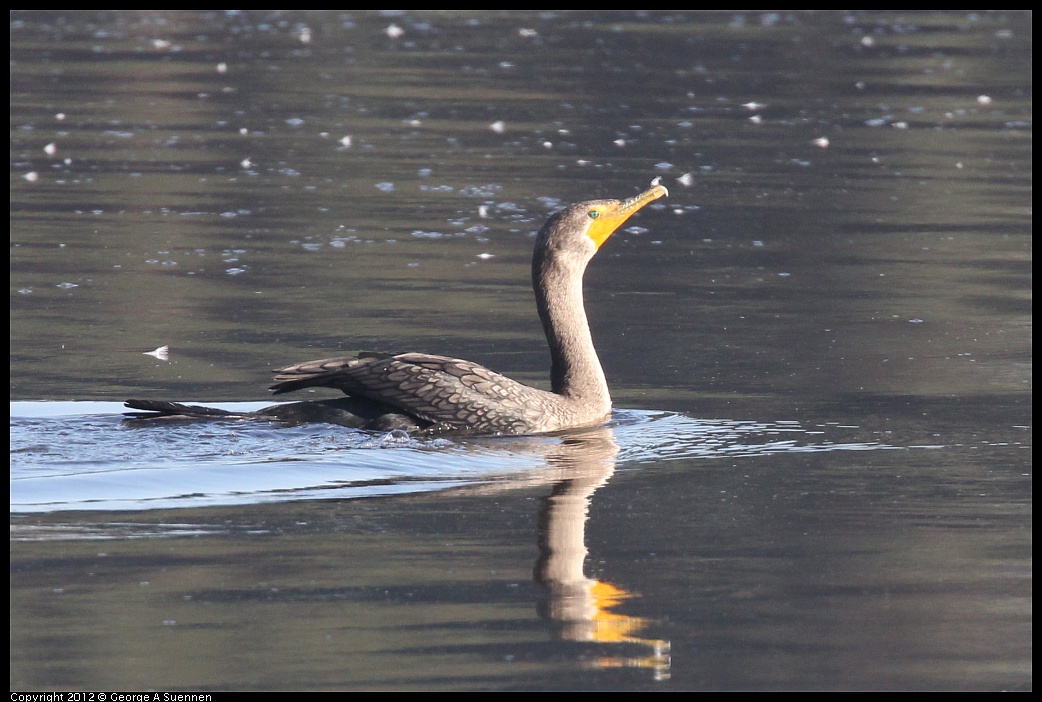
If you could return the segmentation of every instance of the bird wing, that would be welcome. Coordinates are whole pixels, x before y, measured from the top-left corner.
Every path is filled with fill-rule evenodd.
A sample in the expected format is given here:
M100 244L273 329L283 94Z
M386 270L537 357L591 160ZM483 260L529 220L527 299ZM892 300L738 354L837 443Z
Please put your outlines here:
M360 396L389 406L431 423L480 431L516 434L530 432L543 412L542 391L524 385L469 361L447 357L417 353L397 354L362 353L357 356L325 359L300 364L278 371L271 389L277 394L308 387L326 387L338 389L351 396Z

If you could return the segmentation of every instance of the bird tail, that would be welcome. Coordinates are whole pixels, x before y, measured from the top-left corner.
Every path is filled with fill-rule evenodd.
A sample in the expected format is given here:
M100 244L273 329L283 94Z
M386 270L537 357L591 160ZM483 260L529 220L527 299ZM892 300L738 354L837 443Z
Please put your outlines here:
M135 419L188 418L205 419L220 418L232 418L241 417L241 414L225 410L197 405L191 405L173 402L135 399L129 399L124 402L125 407L136 410L142 410L138 412L126 412L125 416Z

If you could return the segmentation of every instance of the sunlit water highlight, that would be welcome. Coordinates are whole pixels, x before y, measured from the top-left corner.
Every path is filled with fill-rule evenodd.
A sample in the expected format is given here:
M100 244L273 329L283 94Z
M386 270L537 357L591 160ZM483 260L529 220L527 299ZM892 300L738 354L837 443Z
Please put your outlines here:
M375 434L320 424L289 427L266 421L162 422L148 428L124 424L121 404L98 402L11 403L11 513L25 513L76 510L144 510L324 499L343 499L423 492L490 483L506 486L554 481L553 462L547 459L568 436L478 437L415 439L399 433ZM872 450L892 447L881 441L847 440L853 427L827 426L809 429L792 422L765 423L746 421L696 419L675 413L618 410L610 427L610 438L617 446L616 465L637 467L662 461L758 456L784 452ZM264 406L258 403L224 403L222 408L247 411Z

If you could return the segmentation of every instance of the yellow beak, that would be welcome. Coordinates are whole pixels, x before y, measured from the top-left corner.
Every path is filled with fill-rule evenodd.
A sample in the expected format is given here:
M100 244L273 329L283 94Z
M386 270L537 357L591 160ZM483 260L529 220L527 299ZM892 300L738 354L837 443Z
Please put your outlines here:
M651 202L664 196L668 196L668 191L663 185L654 185L654 186L640 194L624 201L617 201L602 208L597 219L593 220L586 233L594 242L598 248L633 214Z

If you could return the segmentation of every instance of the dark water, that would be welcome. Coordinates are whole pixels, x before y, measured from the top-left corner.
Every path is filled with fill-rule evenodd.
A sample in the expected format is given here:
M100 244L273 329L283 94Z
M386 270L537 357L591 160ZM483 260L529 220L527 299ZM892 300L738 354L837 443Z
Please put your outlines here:
M11 689L651 689L1031 689L1031 17L1029 13L304 12L14 12L11 16ZM119 401L132 396L207 402L264 402L271 368L360 349L417 350L469 358L544 387L548 360L527 285L532 236L550 211L573 200L631 195L660 176L672 195L639 213L603 248L587 274L587 309L618 412L610 427L556 437L420 441L327 428L234 423L135 428L118 420ZM144 354L169 345L169 361Z

